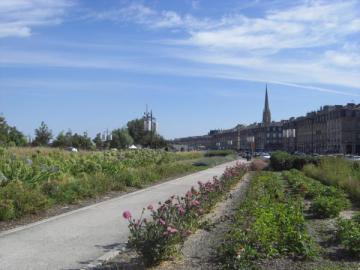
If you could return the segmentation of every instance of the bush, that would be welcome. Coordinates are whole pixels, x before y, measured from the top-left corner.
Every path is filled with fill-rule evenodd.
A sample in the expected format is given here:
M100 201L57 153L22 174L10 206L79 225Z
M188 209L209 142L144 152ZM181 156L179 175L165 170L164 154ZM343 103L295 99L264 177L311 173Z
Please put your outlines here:
M314 200L311 205L310 210L313 214L315 216L319 218L324 218L337 217L341 210L343 210L349 207L350 206L350 202L344 197L336 196L338 197L332 196L319 196L314 199Z
M0 198L7 200L8 202L11 201L13 205L16 217L27 214L33 214L45 209L49 204L48 200L41 192L37 186L30 186L22 182L17 180L13 180L4 187L0 188ZM7 210L11 212L13 210Z
M4 199L2 200L0 200L0 221L9 220L14 218L15 216L15 208L12 200Z
M205 157L222 156L232 155L236 153L232 150L210 150L205 153Z
M294 168L295 169L301 170L305 164L316 164L318 163L318 159L307 155L303 155L299 156L295 155L292 155L286 152L280 151L275 151L271 156L270 161L270 165L272 169L276 171L289 170Z
M339 219L337 223L338 231L338 237L341 242L341 243L348 251L357 256L360 256L360 224L359 220L355 218L356 219L352 218L354 219L350 220Z

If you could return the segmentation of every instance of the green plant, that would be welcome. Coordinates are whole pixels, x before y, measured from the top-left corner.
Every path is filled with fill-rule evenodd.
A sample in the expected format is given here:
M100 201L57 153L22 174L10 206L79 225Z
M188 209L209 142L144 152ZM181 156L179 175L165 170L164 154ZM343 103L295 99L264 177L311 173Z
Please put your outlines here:
M349 161L339 157L323 157L317 165L309 164L304 166L303 171L307 176L314 178L318 180L327 185L338 187L344 190L350 197L355 203L360 203L360 168L357 162Z
M337 223L338 231L338 238L340 239L341 243L348 251L357 256L360 256L360 223L359 223L357 218L351 220L339 219Z
M0 200L0 221L5 220L13 219L15 216L15 208L12 200L5 199L1 199L3 200Z
M37 186L30 186L18 180L14 180L9 183L4 187L0 188L0 197L6 200L10 206L10 211L12 213L10 200L12 202L14 209L14 214L16 217L21 216L25 214L33 214L46 208L49 204L48 198L42 194ZM10 215L13 216L13 214Z
M305 220L303 213L303 201L297 197L293 197L286 194L282 179L278 174L270 172L257 173L253 178L248 191L246 199L240 206L235 216L235 220L223 243L218 250L218 256L224 268L229 269L252 269L254 266L253 262L260 258L269 258L281 255L291 255L304 258L313 257L317 255L317 248L306 231Z
M318 159L314 157L306 155L302 155L300 156L296 155L292 155L286 152L280 151L275 151L271 156L270 161L270 165L272 169L276 171L289 170L294 168L295 169L301 170L306 164L316 164L318 163Z
M343 210L349 207L350 205L349 201L344 197L326 196L321 195L315 198L311 205L310 210L315 217L322 218L337 217L341 210Z

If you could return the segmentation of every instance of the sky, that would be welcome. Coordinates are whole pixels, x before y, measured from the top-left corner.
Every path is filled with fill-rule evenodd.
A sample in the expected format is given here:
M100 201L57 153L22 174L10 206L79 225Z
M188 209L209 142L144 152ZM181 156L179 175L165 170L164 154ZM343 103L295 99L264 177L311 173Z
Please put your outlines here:
M300 116L326 105L360 103L360 1L256 0L252 1L238 0L149 0L145 1L115 0L0 0L0 112L10 125L15 126L27 135L33 136L35 128L44 120L56 136L61 131L86 132L93 137L96 133L125 126L128 120L142 117L147 104L158 120L158 132L169 139L186 136L206 134L210 129L228 129L240 124L248 124L261 121L266 82L268 86L270 107L273 120L287 119L293 116Z

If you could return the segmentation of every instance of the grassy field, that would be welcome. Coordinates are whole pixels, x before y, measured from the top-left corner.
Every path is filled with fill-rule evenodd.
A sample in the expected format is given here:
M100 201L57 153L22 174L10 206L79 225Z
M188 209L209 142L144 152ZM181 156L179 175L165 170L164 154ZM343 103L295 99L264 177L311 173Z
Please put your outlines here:
M97 152L86 151L75 153L46 148L0 148L0 220L7 220L42 211L56 204L74 203L81 200L98 196L110 191L120 191L130 187L140 188L154 182L204 169L234 159L236 155L232 154L217 156L205 157L205 153L198 152L174 153L147 149Z

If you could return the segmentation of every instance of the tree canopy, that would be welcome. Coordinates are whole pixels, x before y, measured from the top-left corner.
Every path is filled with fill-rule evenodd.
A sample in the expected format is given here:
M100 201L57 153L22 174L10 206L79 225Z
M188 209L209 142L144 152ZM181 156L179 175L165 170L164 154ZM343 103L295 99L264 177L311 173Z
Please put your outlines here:
M0 116L0 145L9 146L25 146L27 143L26 136L25 138L24 134L17 130L16 127L12 127L8 125L4 117Z
M50 141L53 137L53 136L52 132L44 122L45 121L42 121L39 128L35 129L35 140L33 141L33 145L38 146L45 146L49 145Z

